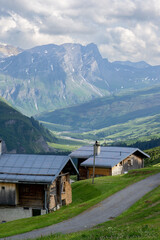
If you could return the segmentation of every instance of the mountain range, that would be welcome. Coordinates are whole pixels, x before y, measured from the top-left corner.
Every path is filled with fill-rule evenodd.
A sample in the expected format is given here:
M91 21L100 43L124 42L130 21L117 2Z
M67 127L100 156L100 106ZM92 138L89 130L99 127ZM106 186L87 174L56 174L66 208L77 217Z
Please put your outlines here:
M69 137L81 139L100 140L104 143L104 139L108 143L118 142L123 141L131 144L138 141L151 141L149 140L160 138L160 84L150 88L129 91L125 93L118 93L113 95L95 99L83 104L71 107L60 109L46 113L41 114L37 116L38 120L41 120L45 126L54 131L59 132L58 136ZM154 148L154 143L152 140L153 146ZM156 140L157 144L159 144Z
M112 63L102 57L96 45L92 43L85 46L78 44L68 44L57 45L51 44L42 46L38 46L28 50L23 51L17 55L0 59L0 95L12 104L23 113L29 116L57 109L82 103L99 97L110 96L118 92L124 92L129 90L127 89L139 89L155 85L160 83L160 66L152 66L144 62L139 62L133 63L128 61L124 62L117 61Z
M128 93L113 94L115 95L95 99L85 103L76 106L60 109L46 113L43 113L37 116L37 120L38 119L42 121L47 122L69 126L73 131L81 132L86 131L90 131L94 129L99 129L110 126L123 123L127 121L142 117L152 116L156 114L160 114L160 84L155 87L141 90L126 92Z

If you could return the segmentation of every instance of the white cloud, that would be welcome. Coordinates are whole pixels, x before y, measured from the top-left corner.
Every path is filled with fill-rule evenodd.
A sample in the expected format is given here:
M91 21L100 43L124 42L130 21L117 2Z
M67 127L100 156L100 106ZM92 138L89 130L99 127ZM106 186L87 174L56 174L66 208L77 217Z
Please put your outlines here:
M146 0L145 2L141 0L83 0L63 0L59 1L55 0L38 0L34 1L30 0L0 0L0 42L4 42L25 48L29 48L38 45L51 43L60 44L67 42L78 42L84 44L92 42L96 43L98 45L102 55L110 60L126 60L137 61L144 60L154 64L160 64L160 39L160 26L159 22L160 16L160 0Z

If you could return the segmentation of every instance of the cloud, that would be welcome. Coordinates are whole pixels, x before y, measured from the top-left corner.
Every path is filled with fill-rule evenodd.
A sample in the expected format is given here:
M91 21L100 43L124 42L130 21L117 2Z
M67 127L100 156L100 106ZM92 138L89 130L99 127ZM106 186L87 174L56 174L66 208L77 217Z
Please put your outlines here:
M159 22L160 16L160 7L159 0L146 0L145 3L141 0L87 0L89 1L81 0L63 0L59 1L55 0L38 0L34 1L30 0L0 0L0 42L3 42L25 48L30 48L37 45L48 44L48 43L61 44L67 42L86 44L92 42L97 43L103 57L107 57L110 61L119 60L126 60L137 61L144 60L152 64L160 64L160 60L159 56L160 52L160 26Z

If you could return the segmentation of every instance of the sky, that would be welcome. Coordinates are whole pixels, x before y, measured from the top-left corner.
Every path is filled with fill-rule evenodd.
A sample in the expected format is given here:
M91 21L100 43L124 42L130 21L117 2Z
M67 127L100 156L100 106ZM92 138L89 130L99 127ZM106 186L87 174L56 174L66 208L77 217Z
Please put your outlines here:
M20 47L24 49L31 48L38 45L42 45L51 43L59 45L65 43L78 43L85 45L92 43L97 44L102 56L106 58L110 61L124 61L128 60L134 62L141 61L145 61L153 65L160 65L160 0L86 0L4 0L0 0L0 42L9 44Z

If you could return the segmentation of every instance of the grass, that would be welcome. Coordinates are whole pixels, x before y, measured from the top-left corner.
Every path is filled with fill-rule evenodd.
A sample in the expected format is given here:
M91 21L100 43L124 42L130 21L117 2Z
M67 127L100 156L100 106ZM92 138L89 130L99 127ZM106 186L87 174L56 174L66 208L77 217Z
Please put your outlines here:
M34 239L37 240L68 240L66 239L75 240L115 240L119 240L119 239L123 240L127 239L132 240L156 240L160 239L160 197L159 199L160 193L160 186L147 194L137 202L130 208L118 217L110 221L103 224L97 226L90 230L69 234L64 235L60 234L52 235Z
M157 164L157 166L160 165L160 147L154 147L156 148L149 149L145 151L150 157L151 158L145 159L145 164L146 166L153 165Z
M132 171L127 174L118 176L113 176L96 178L94 186L91 183L91 179L83 181L76 182L72 184L73 196L73 202L68 206L63 206L60 210L46 215L23 219L18 220L6 223L0 225L0 237L5 237L22 233L30 231L36 229L44 227L57 223L75 216L113 194L118 191L133 183L141 180L147 177L160 171L160 167L153 167L149 168L141 169Z
M81 146L74 145L64 144L52 143L48 142L48 145L53 148L58 150L67 151L71 151L75 150Z

